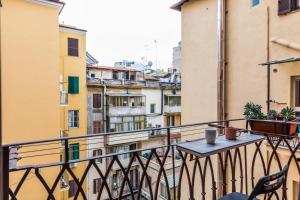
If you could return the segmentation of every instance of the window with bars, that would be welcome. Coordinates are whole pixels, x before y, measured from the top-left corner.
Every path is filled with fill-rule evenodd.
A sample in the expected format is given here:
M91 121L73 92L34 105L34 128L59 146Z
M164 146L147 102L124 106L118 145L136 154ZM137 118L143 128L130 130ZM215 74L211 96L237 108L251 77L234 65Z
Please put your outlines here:
M78 51L79 44L78 39L72 38L68 38L68 56L73 56L78 57L79 55L79 49Z
M70 110L68 113L68 124L69 128L78 128L79 126L79 110Z
M100 121L94 121L93 124L93 133L95 134L103 132L102 131L102 122Z
M101 180L101 179L102 178L97 178L93 180L93 194L98 194L96 193L100 192Z
M101 94L97 93L94 93L93 96L93 108L101 108Z
M78 187L75 181L74 180L70 180L69 183L70 189L69 187L68 196L70 198L74 196L75 196L76 193L78 189Z
M102 155L102 149L96 149L98 150L93 150L93 157L100 156ZM99 158L94 160L96 161L94 162L98 163L102 163L102 158Z
M284 15L295 10L298 10L300 7L300 0L278 0L278 15Z

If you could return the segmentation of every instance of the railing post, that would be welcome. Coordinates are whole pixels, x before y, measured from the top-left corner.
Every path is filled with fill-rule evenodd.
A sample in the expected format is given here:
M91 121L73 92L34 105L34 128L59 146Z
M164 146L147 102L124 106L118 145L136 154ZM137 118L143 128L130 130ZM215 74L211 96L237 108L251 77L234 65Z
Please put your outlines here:
M175 168L175 151L174 147L175 149L174 145L170 146L172 147L172 165L173 181L173 199L176 200L176 181L175 177L176 179Z
M5 147L1 146L0 153L1 158L0 159L0 165L1 163L0 170L0 191L0 200L8 200L9 198L9 147Z
M167 144L169 148L171 144L171 138L170 127L168 127L167 130Z
M65 144L64 148L65 146L64 155L65 153L64 158L65 164L69 162L69 144L68 139L64 139L64 146Z

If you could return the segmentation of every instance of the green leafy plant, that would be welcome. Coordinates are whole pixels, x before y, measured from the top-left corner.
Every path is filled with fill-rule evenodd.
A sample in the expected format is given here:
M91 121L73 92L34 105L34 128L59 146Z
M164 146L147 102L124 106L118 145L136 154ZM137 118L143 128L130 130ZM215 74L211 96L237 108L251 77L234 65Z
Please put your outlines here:
M295 119L295 114L296 114L293 108L286 106L288 107L283 108L280 113L285 121L288 121L293 119L294 117Z
M258 104L255 104L251 102L248 102L244 107L244 114L243 114L246 118L247 119L264 119L266 118L262 111L262 106Z
M276 120L276 119L278 115L277 111L275 110L269 110L268 114L267 115L267 119L272 120Z

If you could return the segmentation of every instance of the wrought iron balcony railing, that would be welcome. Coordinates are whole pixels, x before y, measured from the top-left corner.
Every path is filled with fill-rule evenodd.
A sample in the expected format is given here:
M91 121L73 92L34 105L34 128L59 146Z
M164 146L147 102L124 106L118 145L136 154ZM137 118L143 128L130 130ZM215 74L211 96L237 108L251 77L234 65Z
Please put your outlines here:
M271 174L282 169L287 164L289 168L285 185L278 193L278 199L296 199L296 190L295 183L299 182L300 164L296 161L299 156L300 145L298 137L290 137L270 135L264 135L262 140L249 144L229 149L223 152L217 152L204 157L190 155L176 149L178 143L185 143L203 138L205 128L212 126L220 128L220 134L224 133L222 128L229 125L245 129L245 120L238 120L218 121L164 128L116 133L105 133L73 137L66 137L41 141L35 141L5 145L3 146L4 162L2 169L4 183L0 189L4 192L4 199L66 199L66 197L73 199L194 199L217 199L228 193L236 191L249 194L260 177ZM141 142L136 148L116 153L106 153L105 138L111 135L119 135L142 132L150 133L154 131L166 132L165 137L151 138L155 140L152 145ZM180 129L181 140L176 143L172 138L172 134L177 134ZM254 134L248 130L244 129L244 134ZM101 149L102 154L96 154L92 152Z

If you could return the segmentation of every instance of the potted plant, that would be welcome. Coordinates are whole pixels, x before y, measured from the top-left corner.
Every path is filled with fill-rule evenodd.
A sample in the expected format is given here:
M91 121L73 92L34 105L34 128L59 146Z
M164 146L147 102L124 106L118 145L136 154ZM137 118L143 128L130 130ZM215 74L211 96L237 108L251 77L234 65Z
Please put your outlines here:
M287 123L287 122L296 120L295 116L295 112L293 108L287 107L283 108L279 114L274 110L270 110L267 115L264 115L262 111L262 106L251 102L248 102L244 107L244 115L248 121L252 130L259 132L261 132L267 134L276 134L293 136L296 134L297 130L297 124L289 123Z

